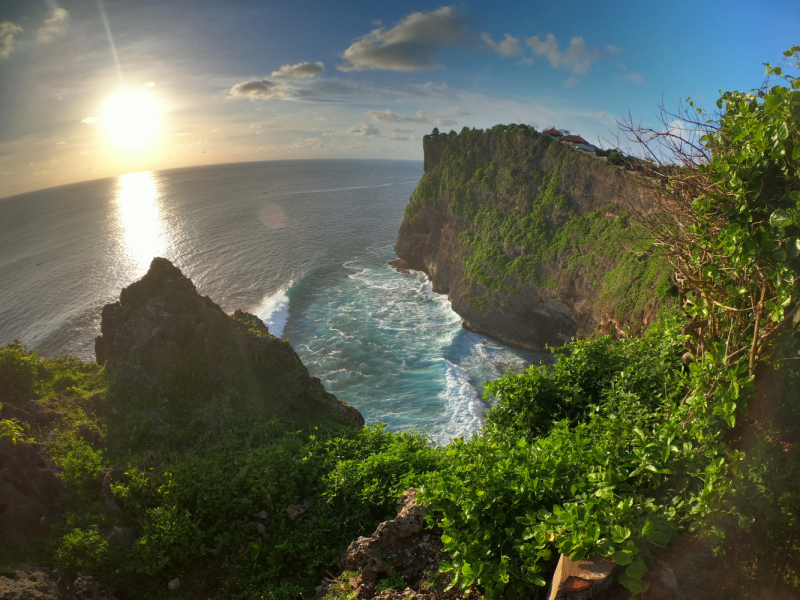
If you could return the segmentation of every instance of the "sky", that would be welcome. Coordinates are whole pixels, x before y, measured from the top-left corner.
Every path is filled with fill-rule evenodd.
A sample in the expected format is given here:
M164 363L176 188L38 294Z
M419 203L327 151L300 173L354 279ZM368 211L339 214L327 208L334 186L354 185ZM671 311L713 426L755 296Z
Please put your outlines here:
M660 104L672 109L689 96L711 110L720 90L750 90L765 82L763 62L778 62L783 51L800 42L800 4L797 0L628 2L614 1L509 2L504 0L444 4L435 2L215 0L4 0L0 5L0 197L69 183L132 172L219 163L287 159L352 158L422 159L421 137L436 127L444 131L513 123L566 129L606 148L615 142L616 121L628 116L655 127Z

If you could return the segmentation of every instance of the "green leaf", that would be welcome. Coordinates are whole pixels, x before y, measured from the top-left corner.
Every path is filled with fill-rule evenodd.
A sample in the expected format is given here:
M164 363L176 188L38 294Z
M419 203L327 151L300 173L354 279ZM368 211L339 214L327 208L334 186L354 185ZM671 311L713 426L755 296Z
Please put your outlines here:
M646 566L644 562L641 558L637 558L631 565L627 567L625 573L631 577L635 579L641 579L647 570Z
M445 573L453 571L454 567L451 564L444 561L440 561L438 566L440 574L441 573Z
M785 250L788 258L793 259L797 258L800 254L800 238L794 236L787 241Z
M464 563L461 567L461 573L466 576L469 576L474 575L473 569L469 563Z
M632 560L632 556L624 551L617 551L613 553L613 558L618 565L623 566L630 564Z
M612 538L614 542L620 544L630 537L631 531L629 528L616 525L612 529Z
M641 535L645 537L650 533L653 531L654 527L653 522L649 520L648 520L643 527Z
M793 220L789 217L784 209L779 209L774 211L770 217L770 225L774 227L784 228L792 224Z
M536 574L532 575L529 575L529 579L533 584L538 586L543 587L547 584L546 580L540 576Z
M788 126L785 121L781 121L778 125L777 132L779 140L784 140L788 138L789 134Z

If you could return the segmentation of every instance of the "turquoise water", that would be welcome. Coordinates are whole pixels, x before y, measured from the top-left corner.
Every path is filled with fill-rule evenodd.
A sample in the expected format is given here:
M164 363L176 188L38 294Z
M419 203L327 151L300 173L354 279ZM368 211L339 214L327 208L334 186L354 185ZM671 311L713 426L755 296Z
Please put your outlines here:
M426 430L437 443L478 430L485 407L482 382L496 378L509 367L515 370L548 357L514 350L463 329L445 296L434 294L424 274L401 274L388 265L405 206L421 174L421 161L282 161L228 165L135 174L60 187L0 200L0 345L18 337L47 356L67 352L92 360L102 305L115 299L122 287L142 276L154 255L170 258L207 295L229 313L238 308L259 314L274 334L288 338L312 374L321 378L326 388L361 411L369 422L384 421L392 430L410 426Z

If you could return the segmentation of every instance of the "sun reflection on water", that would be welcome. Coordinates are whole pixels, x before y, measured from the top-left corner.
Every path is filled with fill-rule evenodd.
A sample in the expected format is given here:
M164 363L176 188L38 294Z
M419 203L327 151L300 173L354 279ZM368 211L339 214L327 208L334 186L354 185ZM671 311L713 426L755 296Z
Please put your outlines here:
M123 232L124 252L131 269L130 275L137 277L145 273L154 256L164 256L166 248L165 228L162 215L159 189L150 172L137 172L123 175L119 177L116 200L119 221Z

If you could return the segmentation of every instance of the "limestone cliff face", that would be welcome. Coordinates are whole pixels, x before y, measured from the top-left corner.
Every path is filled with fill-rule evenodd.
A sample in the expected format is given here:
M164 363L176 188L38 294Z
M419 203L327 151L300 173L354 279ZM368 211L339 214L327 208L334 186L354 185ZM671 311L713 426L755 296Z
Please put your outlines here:
M654 210L646 191L625 171L520 125L485 131L463 131L459 136L424 137L425 172L406 210L394 250L410 267L428 272L436 291L447 294L455 311L463 317L465 327L516 347L539 350L546 344L559 344L575 336L588 336L599 329L611 334L627 327L636 329L651 319L669 292L669 270L662 260L653 255L641 228L632 225L631 212Z

